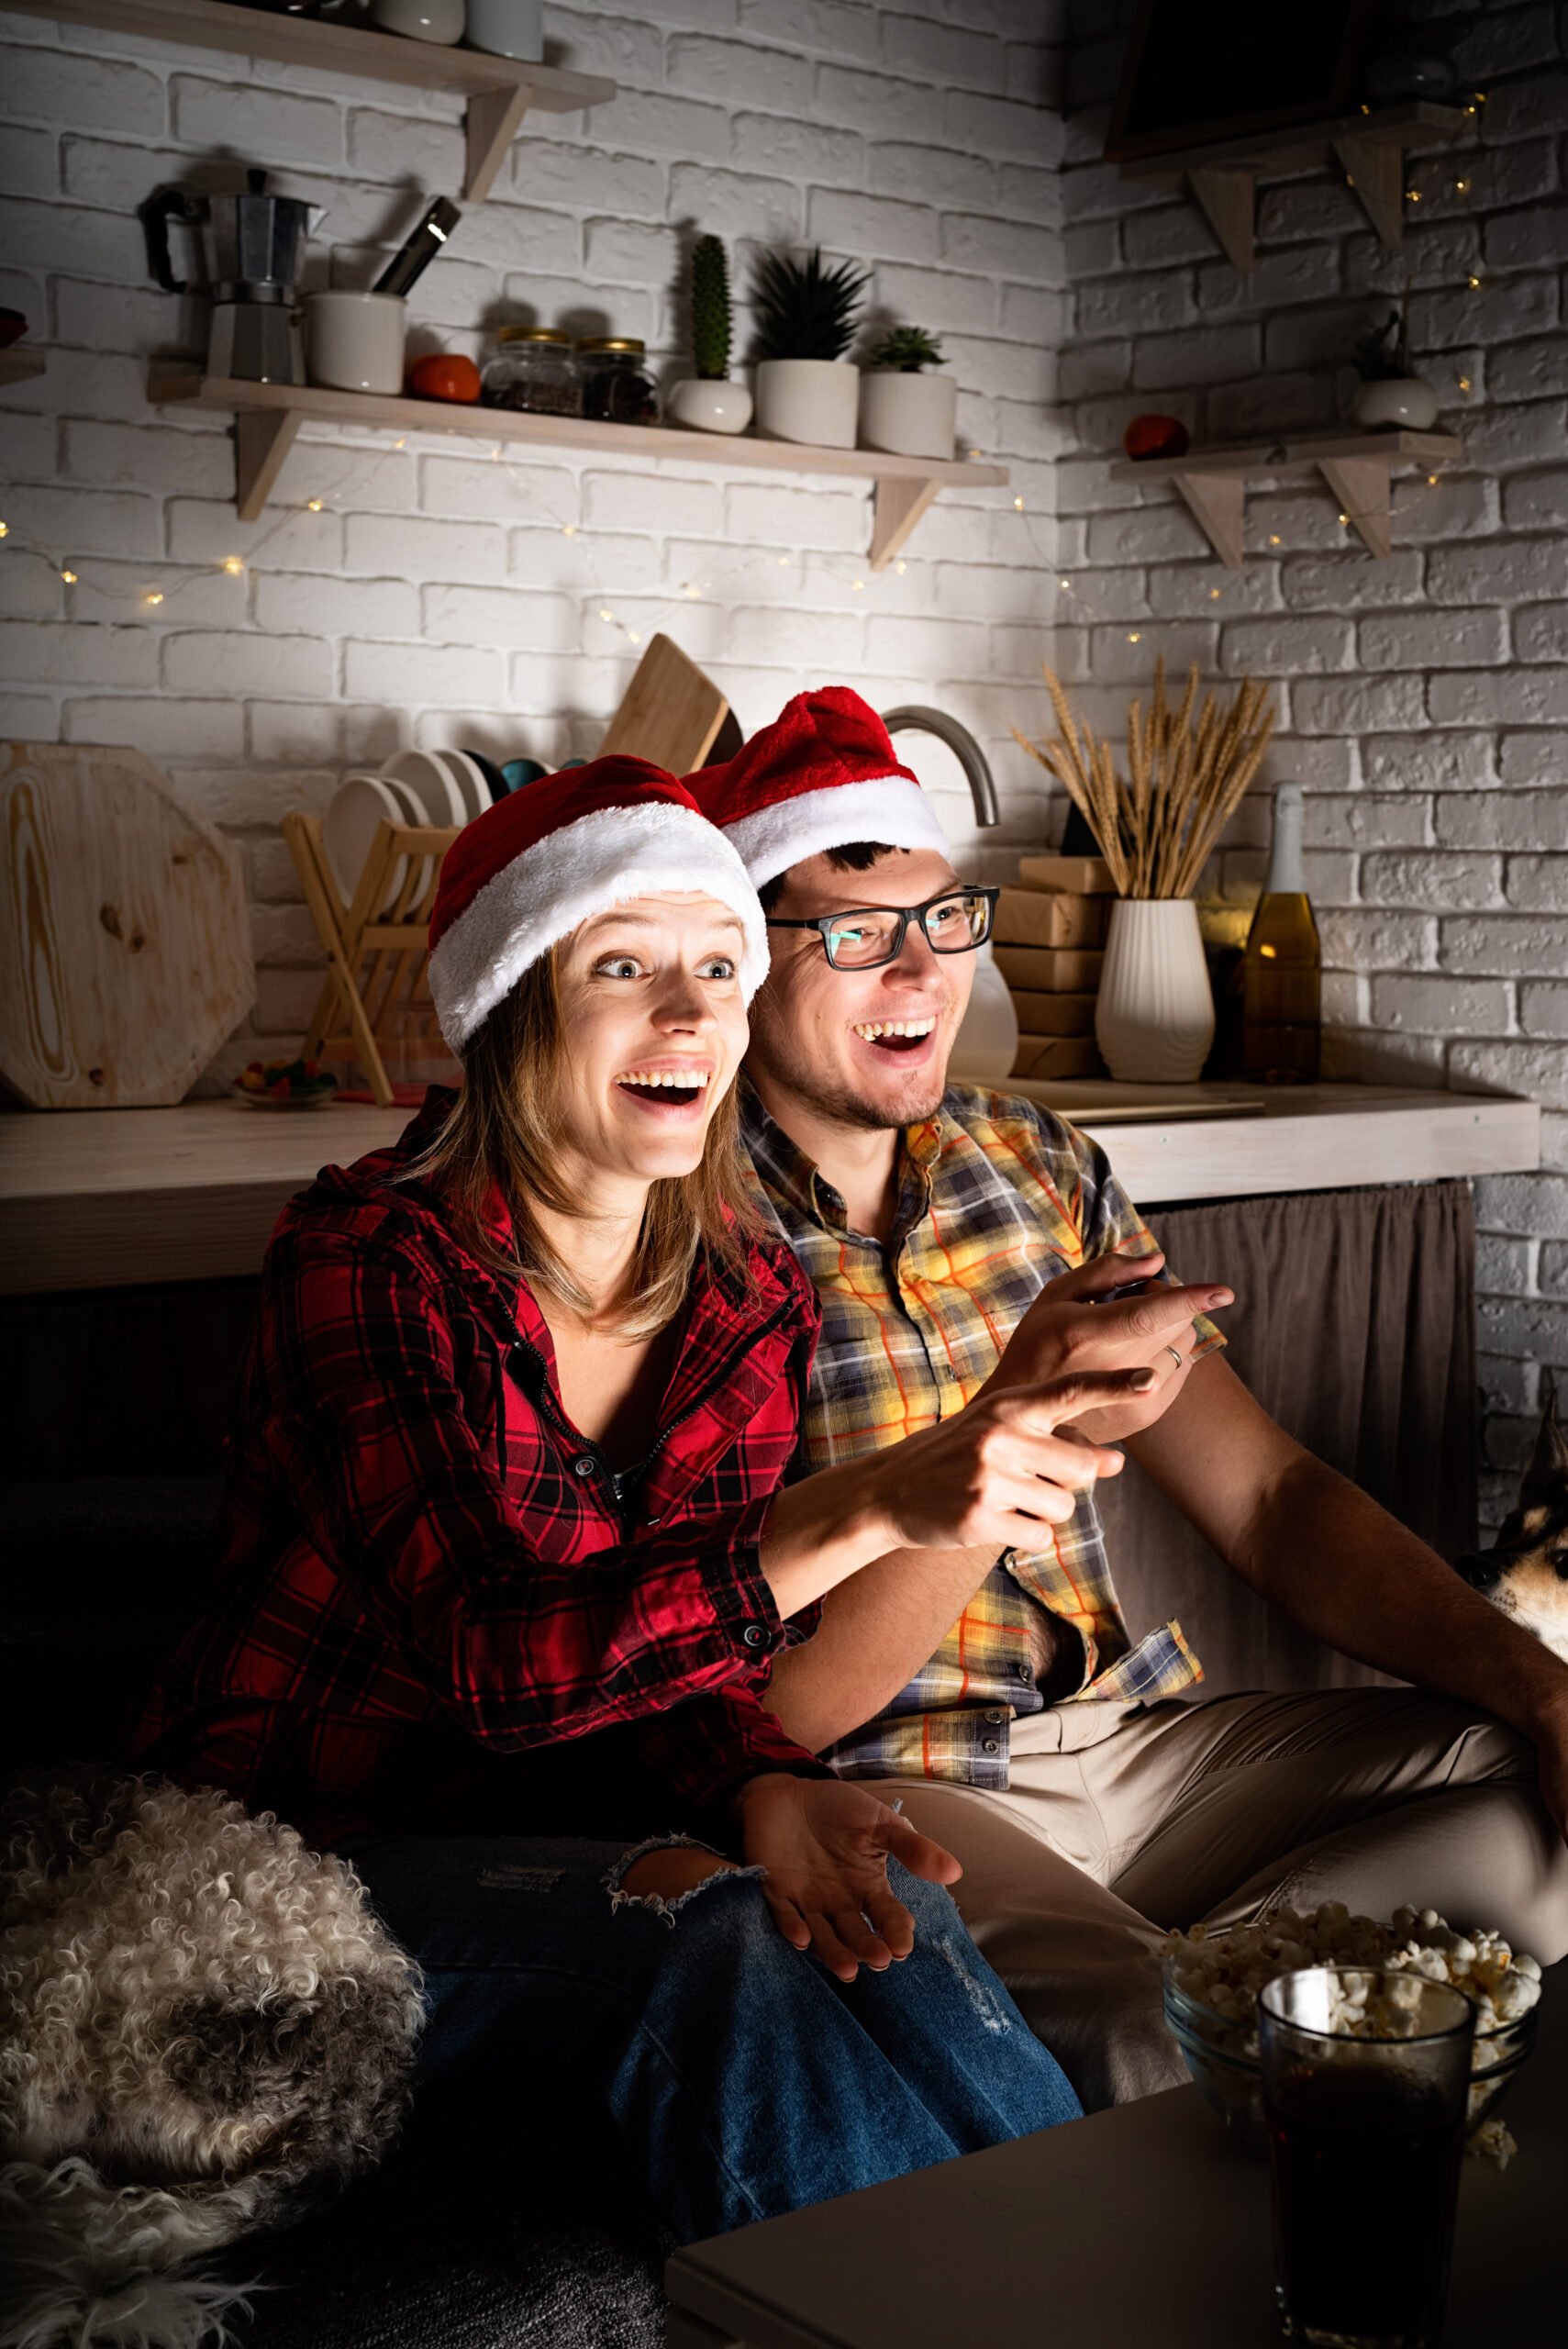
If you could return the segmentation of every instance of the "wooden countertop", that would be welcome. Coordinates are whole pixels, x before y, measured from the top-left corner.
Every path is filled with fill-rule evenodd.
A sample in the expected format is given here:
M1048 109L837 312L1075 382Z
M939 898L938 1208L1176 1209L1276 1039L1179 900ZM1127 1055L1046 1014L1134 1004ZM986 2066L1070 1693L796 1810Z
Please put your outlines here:
M20 1294L239 1275L254 1272L283 1203L328 1163L347 1163L396 1136L412 1112L335 1102L321 1109L267 1113L225 1100L162 1108L0 1115L0 1293ZM1539 1163L1539 1109L1519 1098L1345 1085L1284 1090L1239 1085L1160 1088L1086 1082L1008 1086L1073 1119L1103 1143L1129 1195L1145 1208L1178 1200L1290 1192L1533 1169Z

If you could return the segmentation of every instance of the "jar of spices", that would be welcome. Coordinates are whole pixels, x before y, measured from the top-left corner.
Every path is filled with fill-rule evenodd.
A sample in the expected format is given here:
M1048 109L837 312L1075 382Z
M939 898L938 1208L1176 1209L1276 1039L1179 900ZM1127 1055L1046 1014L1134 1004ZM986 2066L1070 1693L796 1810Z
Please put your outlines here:
M582 413L588 417L625 424L653 425L659 420L657 387L646 369L643 340L635 338L596 337L579 340L575 349L583 395Z
M573 359L571 337L562 330L538 327L510 326L499 329L496 352L483 371L482 397L484 404L521 412L558 416L577 416L583 412L583 386Z

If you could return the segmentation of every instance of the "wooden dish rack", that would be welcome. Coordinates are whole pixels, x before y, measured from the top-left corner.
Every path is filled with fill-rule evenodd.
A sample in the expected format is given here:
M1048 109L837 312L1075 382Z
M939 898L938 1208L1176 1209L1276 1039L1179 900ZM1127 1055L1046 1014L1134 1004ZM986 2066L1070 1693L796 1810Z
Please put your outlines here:
M353 896L347 906L327 858L320 818L293 812L284 818L283 829L326 956L328 971L301 1049L305 1056L327 1062L359 1062L375 1101L383 1108L394 1107L395 1096L386 1065L386 1051L417 1049L421 1059L450 1060L429 995L428 930L442 860L459 833L456 827L379 825Z

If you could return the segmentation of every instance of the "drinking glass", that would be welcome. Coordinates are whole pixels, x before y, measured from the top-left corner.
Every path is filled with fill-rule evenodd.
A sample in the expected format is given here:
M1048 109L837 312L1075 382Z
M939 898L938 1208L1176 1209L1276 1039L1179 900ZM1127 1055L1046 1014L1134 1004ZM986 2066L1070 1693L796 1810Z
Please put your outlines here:
M1448 2279L1475 2021L1473 2004L1450 1986L1398 1970L1321 1966L1282 1975L1265 1987L1258 2003L1263 2107L1269 2139L1278 2306L1284 2333L1316 2349L1430 2349L1439 2338Z

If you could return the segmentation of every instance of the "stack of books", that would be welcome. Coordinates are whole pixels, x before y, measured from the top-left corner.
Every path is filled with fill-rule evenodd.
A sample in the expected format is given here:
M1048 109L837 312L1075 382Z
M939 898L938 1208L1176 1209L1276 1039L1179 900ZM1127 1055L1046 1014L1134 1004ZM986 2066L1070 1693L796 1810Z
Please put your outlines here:
M1036 1079L1073 1078L1105 1074L1094 1037L1095 1008L1114 886L1106 863L1092 856L1039 855L1021 859L1018 885L1003 888L996 914L995 962L1009 987L1020 1030L1013 1076Z

